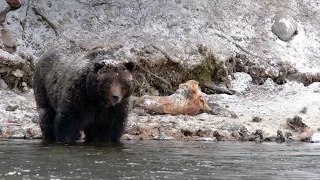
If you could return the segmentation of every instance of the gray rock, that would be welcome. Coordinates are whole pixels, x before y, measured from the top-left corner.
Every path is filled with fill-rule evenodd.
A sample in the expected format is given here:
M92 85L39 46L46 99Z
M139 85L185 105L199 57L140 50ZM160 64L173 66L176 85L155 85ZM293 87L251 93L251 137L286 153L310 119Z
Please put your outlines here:
M24 92L28 91L30 89L27 87L23 87L22 90Z
M240 131L240 130L245 128L244 125L238 122L231 122L229 123L225 123L221 125L220 129L222 130L226 130L231 132L232 131Z
M9 7L11 6L7 3L3 2L1 2L0 5L0 13L2 13Z
M207 112L207 113L215 115L223 116L228 117L232 115L232 112L231 112L227 109L223 107L216 103L210 102L208 102L208 106L209 106L211 110Z
M300 112L301 113L306 114L307 112L307 107L303 107Z
M282 11L278 11L275 16L273 25L272 26L272 31L276 36L277 34L278 38L282 40L283 41L289 41L293 35L297 32L297 24L295 20L293 18L287 11L281 10Z
M32 139L42 139L42 137L43 139L42 134L37 134L33 136Z
M285 142L285 137L282 131L280 130L278 130L277 133L277 138L274 140L279 143Z
M19 69L15 69L17 70L12 71L12 73L14 76L19 78L23 76L24 74L25 73L21 70Z
M10 136L9 137L9 138L14 139L24 139L25 137L25 136L22 132L18 132Z
M16 9L20 7L21 7L21 1L19 0L6 0L9 5L13 8Z
M232 89L236 91L237 92L243 92L247 90L248 89L248 85L252 82L252 78L249 74L242 72L237 72L235 73L234 74L234 79L232 81Z
M4 89L4 90L8 88L8 86L4 81L4 80L0 78L0 89Z
M20 106L16 105L8 105L5 110L8 111L14 111Z
M31 122L37 124L39 124L39 118L38 114L36 114L31 118Z
M9 4L2 2L0 4L0 26L5 22L6 16L8 12L9 12L11 8Z
M8 47L12 48L16 46L16 40L15 35L11 32L5 29L1 29L0 32L0 39L5 46Z
M294 118L287 118L286 122L287 122L288 127L289 127L294 130L296 131L303 132L305 131L308 126L303 122L301 117L297 116L292 117Z
M197 138L196 141L217 141L215 137L214 138L208 137L199 137L201 138Z
M262 120L262 118L257 116L253 117L252 121L255 122L261 122Z
M166 135L167 134L163 132L159 135L154 137L153 139L156 140L174 140L174 138L170 136Z
M124 134L122 137L123 139L128 140L133 140L133 137L132 136L128 134Z

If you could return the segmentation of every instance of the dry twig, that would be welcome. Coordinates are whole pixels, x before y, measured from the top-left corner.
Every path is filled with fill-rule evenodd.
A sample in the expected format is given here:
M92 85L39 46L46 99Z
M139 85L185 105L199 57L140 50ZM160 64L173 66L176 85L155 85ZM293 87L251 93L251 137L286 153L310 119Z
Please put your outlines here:
M170 57L165 51L156 46L152 44L151 45L152 47L160 52L164 55L166 59L174 63L179 63L177 62Z
M6 126L22 126L24 124L16 123L4 123L1 125Z
M206 83L204 83L203 86L212 90L215 92L219 93L223 93L226 94L231 95L235 94L235 91L234 90L230 90L220 87Z
M219 33L215 33L217 36L225 39L231 43L244 52L250 55L261 58L270 59L269 57L260 56L247 50L235 42L231 40L227 37Z
M139 67L140 69L149 74L158 79L166 84L171 88L171 84L165 79L161 77L160 77L153 73L143 68Z
M42 17L44 21L46 21L49 25L54 31L57 37L58 35L59 37L59 33L55 24L52 23L40 9L35 7L32 7L32 8L36 15L38 15Z

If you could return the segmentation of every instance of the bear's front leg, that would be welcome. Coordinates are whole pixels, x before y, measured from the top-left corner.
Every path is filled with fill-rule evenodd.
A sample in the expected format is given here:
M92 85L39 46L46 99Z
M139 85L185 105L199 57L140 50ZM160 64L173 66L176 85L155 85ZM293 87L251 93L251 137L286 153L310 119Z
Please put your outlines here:
M111 142L119 142L122 135L123 134L127 119L128 111L127 103L123 103L117 104L115 106L111 106L98 113L94 120L92 124L85 129L86 139L86 141L90 141Z
M74 112L58 112L56 116L55 123L55 131L56 141L63 143L67 143L69 144L73 143L77 140L79 139L80 135L81 122L82 118L80 117L80 113Z
M105 109L103 113L102 121L105 122L102 124L104 124L99 131L101 134L100 139L104 140L106 139L112 142L119 142L122 135L124 131L126 125L128 113L128 106L127 102L123 102L121 103L114 105L116 106L111 106Z

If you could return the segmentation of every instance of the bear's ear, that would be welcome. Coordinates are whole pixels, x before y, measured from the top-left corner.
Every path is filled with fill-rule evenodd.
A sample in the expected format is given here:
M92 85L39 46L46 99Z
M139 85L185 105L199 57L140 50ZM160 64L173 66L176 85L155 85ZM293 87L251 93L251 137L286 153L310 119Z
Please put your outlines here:
M129 62L124 64L125 68L131 72L132 72L135 67L135 64L133 62Z
M103 66L104 68L105 63L104 65L104 62L96 62L98 63L94 63L94 72L97 73Z

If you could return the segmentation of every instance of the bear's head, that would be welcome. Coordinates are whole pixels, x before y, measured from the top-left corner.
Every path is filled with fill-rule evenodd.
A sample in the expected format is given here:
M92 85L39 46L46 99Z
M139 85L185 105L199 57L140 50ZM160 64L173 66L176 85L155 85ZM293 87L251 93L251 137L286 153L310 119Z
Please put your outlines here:
M95 98L98 95L99 99L103 101L107 106L113 105L114 106L119 103L126 99L130 96L134 89L134 84L133 79L132 72L135 66L133 62L129 62L114 64L109 64L106 62L102 61L100 62L94 63L94 69L96 84L96 93Z

